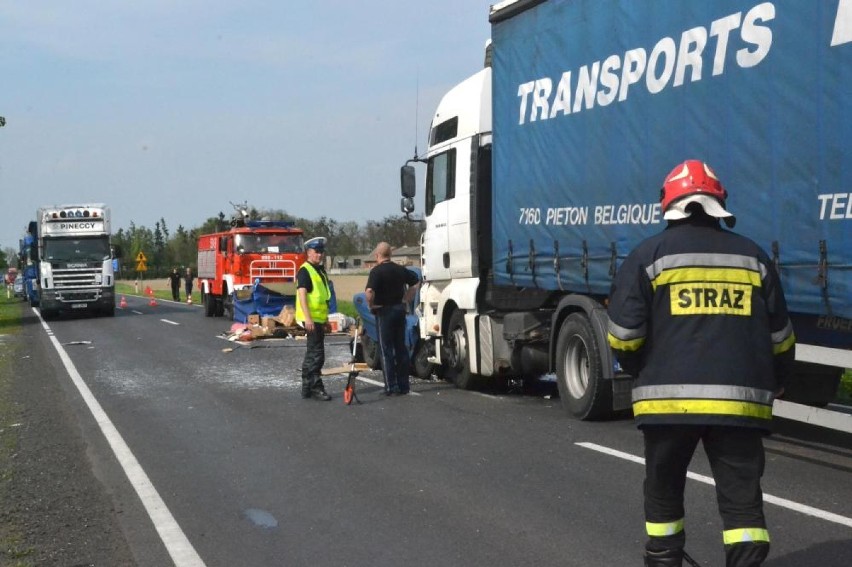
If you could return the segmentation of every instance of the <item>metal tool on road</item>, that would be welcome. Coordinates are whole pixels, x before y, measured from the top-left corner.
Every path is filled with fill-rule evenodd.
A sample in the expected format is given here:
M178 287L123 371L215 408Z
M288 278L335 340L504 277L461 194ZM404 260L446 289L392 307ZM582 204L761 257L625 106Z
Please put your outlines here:
M355 389L356 379L359 373L359 372L356 368L356 354L358 343L358 328L356 327L354 338L352 344L352 354L350 362L350 370L348 374L347 384L345 388L343 397L346 405L351 405L353 399L359 403L361 403L357 396Z
M323 376L337 374L341 374L348 373L347 383L344 389L343 398L346 405L350 405L354 400L361 403L355 392L356 379L361 371L370 370L368 364L356 362L356 355L358 343L358 329L356 329L352 345L352 354L349 364L342 366L328 369L324 369L320 372Z

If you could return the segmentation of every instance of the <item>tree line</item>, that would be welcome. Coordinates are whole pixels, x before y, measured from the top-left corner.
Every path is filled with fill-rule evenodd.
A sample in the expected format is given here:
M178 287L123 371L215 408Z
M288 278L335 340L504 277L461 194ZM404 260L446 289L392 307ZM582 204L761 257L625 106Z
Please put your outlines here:
M220 211L217 216L210 217L200 226L188 229L180 225L172 232L163 217L152 228L138 226L132 221L127 229L121 228L111 236L113 244L121 249L122 257L119 262L121 278L135 277L136 259L140 251L147 258L145 278L165 277L175 267L182 269L189 267L195 271L197 267L197 240L200 235L225 231L231 227L231 218ZM341 222L324 216L313 220L293 216L280 209L271 210L246 207L249 220L289 221L304 231L305 239L321 236L327 237L327 256L334 266L336 259L370 253L378 242L387 241L394 247L419 245L422 228L421 222L413 222L400 215L386 217L379 221L368 221L362 224L352 221Z
M145 278L163 278L175 267L182 269L189 267L195 271L197 267L197 240L200 235L225 231L231 227L231 218L220 211L217 216L210 217L200 226L188 229L180 225L172 232L169 228L165 218L161 217L152 228L136 225L132 220L128 228L121 228L112 235L112 243L122 251L122 257L119 261L119 277L124 278L136 277L136 258L141 251L147 259ZM370 253L378 242L387 241L394 247L418 245L423 226L419 221L412 222L401 215L386 217L379 221L368 221L362 224L352 221L342 222L325 216L312 220L293 216L282 210L271 210L246 207L249 220L262 220L287 221L302 229L306 239L319 236L327 237L327 256L335 266L335 259ZM18 250L11 248L0 249L0 269L4 272L9 267L19 267Z

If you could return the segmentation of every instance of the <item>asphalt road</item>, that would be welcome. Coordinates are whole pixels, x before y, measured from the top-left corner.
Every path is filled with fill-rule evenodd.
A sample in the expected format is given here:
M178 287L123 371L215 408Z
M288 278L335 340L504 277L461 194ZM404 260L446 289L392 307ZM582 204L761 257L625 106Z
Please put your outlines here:
M484 394L457 390L443 382L414 381L411 396L387 399L381 393L379 373L364 373L357 389L362 405L343 405L344 376L325 379L332 402L300 399L299 377L304 344L296 341L258 341L253 348L237 347L219 337L230 325L222 319L204 318L200 308L132 297L114 318L66 318L48 322L37 338L49 347L43 370L58 376L80 421L95 472L114 502L129 545L139 565L281 566L518 566L522 565L611 566L640 565L644 533L641 492L643 467L630 457L642 457L642 438L629 419L590 424L565 417L552 387L525 393ZM846 566L852 563L852 449L848 438L787 424L766 442L768 459L764 485L772 544L769 567ZM697 476L687 486L687 549L703 566L724 564L714 489ZM346 339L327 339L327 367L344 363L350 358ZM690 471L709 478L709 467L699 449Z

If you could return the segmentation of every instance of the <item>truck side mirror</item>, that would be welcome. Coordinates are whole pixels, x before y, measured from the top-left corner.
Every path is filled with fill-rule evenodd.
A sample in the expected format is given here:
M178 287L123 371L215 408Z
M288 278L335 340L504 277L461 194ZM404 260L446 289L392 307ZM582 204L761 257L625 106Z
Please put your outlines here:
M413 166L409 165L404 165L401 169L401 193L403 197L413 199L416 194L416 189L415 170ZM412 209L413 211L413 204Z
M405 215L409 215L410 213L414 212L415 208L414 203L412 198L408 197L402 197L401 202L401 210Z

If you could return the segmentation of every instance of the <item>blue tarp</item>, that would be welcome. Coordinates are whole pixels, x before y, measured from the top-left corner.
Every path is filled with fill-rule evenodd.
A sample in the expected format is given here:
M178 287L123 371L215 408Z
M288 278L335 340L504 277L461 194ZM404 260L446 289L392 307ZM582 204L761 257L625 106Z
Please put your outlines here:
M262 316L277 316L287 304L295 308L295 295L283 295L273 291L258 283L253 286L250 297L243 299L234 298L234 321L247 323L249 314L256 313ZM332 295L329 305L329 313L337 312L336 296L332 282L329 282Z

